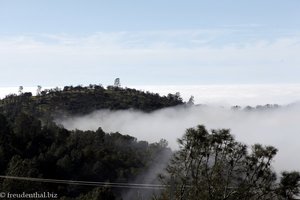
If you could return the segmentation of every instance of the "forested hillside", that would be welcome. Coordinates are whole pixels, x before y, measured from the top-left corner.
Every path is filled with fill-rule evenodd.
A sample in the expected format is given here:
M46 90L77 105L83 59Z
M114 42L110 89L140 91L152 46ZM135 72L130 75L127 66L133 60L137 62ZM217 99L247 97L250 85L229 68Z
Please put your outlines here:
M187 130L183 137L178 140L179 150L172 152L164 139L151 144L146 141L138 141L134 137L120 133L105 133L100 127L95 131L68 130L52 121L56 115L75 115L85 114L100 109L118 110L123 109L138 109L147 113L162 108L184 104L179 94L165 96L131 89L111 86L106 89L98 85L91 85L87 87L78 87L66 86L62 91L58 88L49 90L39 91L36 96L22 92L18 95L9 95L0 101L0 191L7 193L23 193L48 192L57 194L59 199L70 200L130 200L151 199L156 188L155 199L166 200L173 199L202 200L229 200L242 199L246 200L263 199L273 199L277 200L292 199L300 195L300 173L295 171L281 173L280 178L273 169L272 161L278 151L275 147L256 144L252 146L250 152L248 146L235 140L228 129L213 130L209 131L202 125ZM248 112L263 109L278 109L277 105L267 105L256 109L245 108ZM16 180L22 178L38 178L40 181ZM150 173L160 168L161 175ZM42 182L46 179L57 180L53 182ZM103 183L100 187L91 182ZM133 190L141 186L142 190ZM233 107L235 111L241 107ZM86 181L80 184L76 181Z
M4 99L0 100L0 112L5 114L11 117L15 117L18 113L23 112L37 117L44 120L51 120L51 115L62 114L86 114L99 109L109 109L113 110L126 109L136 109L148 112L158 109L166 107L178 105L183 103L179 94L170 94L167 96L161 96L156 93L145 92L134 89L111 86L105 88L100 85L90 85L86 87L80 86L67 86L62 89L56 88L48 90L38 91L38 95L34 96L30 93L26 93L20 92L20 95L13 94L6 96Z
M70 131L56 125L52 120L58 114L85 114L100 109L118 110L123 109L137 109L147 112L166 107L182 104L182 100L178 94L163 96L133 89L109 86L106 89L100 85L91 85L87 87L77 86L67 86L62 89L57 88L48 90L40 91L34 96L30 93L24 93L20 91L19 95L13 94L7 96L0 101L0 175L19 177L28 177L67 180L78 180L104 182L117 182L124 183L133 182L138 178L142 177L145 172L149 171L152 166L160 163L166 164L160 161L166 157L170 157L172 153L165 141L150 144L145 141L137 141L136 138L118 133L104 133L100 126L97 131ZM47 191L56 193L62 199L120 199L122 193L126 193L128 189L111 189L103 187L83 186L33 182L5 179L1 179L0 191L9 192L40 192Z
M144 173L155 163L161 160L163 155L171 155L171 150L167 148L165 141L149 144L144 141L138 141L133 137L116 133L104 133L100 127L97 131L69 131L52 123L45 126L41 126L41 121L32 116L27 115L23 113L19 113L15 119L9 121L4 115L0 114L0 174L3 175L19 177L28 177L67 180L77 180L111 182L134 182L136 178L140 176ZM4 192L17 193L25 192L30 193L47 191L56 193L60 198L69 199L116 199L120 198L122 190L102 188L94 189L97 187L89 186L82 186L24 181L5 179L0 179L0 190Z

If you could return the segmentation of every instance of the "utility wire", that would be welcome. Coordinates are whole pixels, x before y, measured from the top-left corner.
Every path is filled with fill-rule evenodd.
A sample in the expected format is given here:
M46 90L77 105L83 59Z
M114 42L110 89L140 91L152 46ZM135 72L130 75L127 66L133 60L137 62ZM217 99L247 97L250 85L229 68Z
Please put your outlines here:
M38 178L26 177L8 176L0 175L0 178L7 179L21 180L25 181L42 182L48 183L65 184L75 185L90 186L108 187L117 188L122 188L141 189L157 189L159 190L164 189L169 186L167 185L153 184L147 184L131 183L127 183L101 182L81 181L71 180L51 179Z

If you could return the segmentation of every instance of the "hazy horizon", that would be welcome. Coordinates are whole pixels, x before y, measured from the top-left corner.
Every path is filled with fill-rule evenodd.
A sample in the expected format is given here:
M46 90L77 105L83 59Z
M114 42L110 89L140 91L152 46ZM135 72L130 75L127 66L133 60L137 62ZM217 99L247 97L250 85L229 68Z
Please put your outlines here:
M274 104L285 105L297 102L300 100L300 84L228 84L218 85L216 84L212 85L206 84L208 85L136 85L122 86L160 94L161 95L166 95L170 93L175 94L173 93L179 92L184 101L188 101L193 94L196 105L197 104L202 104L226 106L232 106L236 105L245 106L249 105L252 106L270 104ZM0 98L4 98L7 94L18 94L19 87L0 87ZM37 87L29 87L23 86L23 92L31 92L34 96L36 93ZM63 88L63 86L58 86L52 87L48 86L46 87L42 87L42 90L58 87Z

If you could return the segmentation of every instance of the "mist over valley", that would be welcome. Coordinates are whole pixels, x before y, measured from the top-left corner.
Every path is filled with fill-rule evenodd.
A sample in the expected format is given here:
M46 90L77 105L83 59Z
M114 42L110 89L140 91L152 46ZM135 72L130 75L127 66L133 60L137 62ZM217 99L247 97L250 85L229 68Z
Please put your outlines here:
M135 110L121 110L117 111L105 110L99 110L87 115L70 117L61 119L56 119L56 122L71 130L79 129L82 130L95 130L99 127L108 132L118 132L131 135L138 139L152 142L156 142L163 138L167 140L170 147L174 150L178 149L177 139L183 136L187 128L194 127L199 124L203 124L209 129L230 129L232 134L236 137L237 140L250 145L257 143L265 145L272 145L279 149L274 165L278 172L284 169L293 170L300 170L298 160L300 159L300 155L292 153L300 151L300 147L298 141L298 137L300 140L300 128L299 124L300 116L300 108L299 104L290 104L292 105L273 108L249 110L245 109L241 109L237 110L229 108L218 106L201 105L195 106L180 106L162 109L148 113ZM293 157L288 156L293 154Z

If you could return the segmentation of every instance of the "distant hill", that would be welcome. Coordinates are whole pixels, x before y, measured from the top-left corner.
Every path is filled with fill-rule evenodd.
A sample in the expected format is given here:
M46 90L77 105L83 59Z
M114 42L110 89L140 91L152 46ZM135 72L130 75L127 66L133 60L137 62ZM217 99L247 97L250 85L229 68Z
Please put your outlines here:
M14 117L21 112L27 113L38 117L45 120L51 118L51 116L63 113L66 114L86 114L99 109L109 109L113 110L126 109L138 109L147 112L167 107L183 104L183 101L178 93L165 96L161 96L156 93L151 93L129 88L124 88L112 86L105 88L100 85L90 85L85 87L81 86L65 86L63 89L57 88L41 91L38 95L34 96L30 93L22 93L18 95L8 95L0 101L0 112L10 117Z

